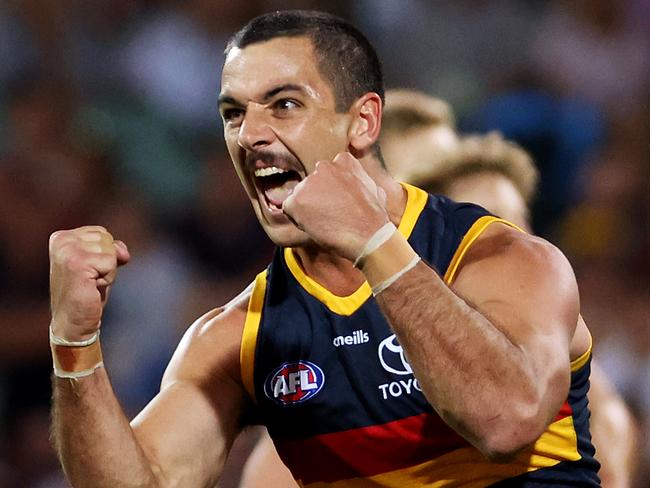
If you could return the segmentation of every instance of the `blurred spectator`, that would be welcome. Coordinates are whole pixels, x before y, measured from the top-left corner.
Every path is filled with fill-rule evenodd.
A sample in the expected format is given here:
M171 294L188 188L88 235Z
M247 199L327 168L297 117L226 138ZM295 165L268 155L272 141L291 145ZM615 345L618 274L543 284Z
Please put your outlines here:
M647 22L629 16L635 11L631 8L632 2L615 0L553 0L544 17L533 48L533 65L548 85L560 93L571 98L582 98L614 114L623 114L635 108L635 101L645 95L650 81L650 34Z
M220 81L220 67L223 62L223 52L227 39L238 26L247 21L256 10L256 1L237 2L222 0L191 0L186 2L175 2L151 13L149 17L130 34L119 55L121 70L125 81L132 93L143 98L159 111L162 116L175 119L179 124L215 132L220 128L216 102Z
M540 2L523 2L516 0L449 0L432 2L427 0L386 0L379 5L371 0L354 1L354 11L356 20L377 48L384 65L387 87L408 87L435 94L453 105L460 117L472 112L485 95L494 79L500 78L513 69L525 63L531 38L540 13Z

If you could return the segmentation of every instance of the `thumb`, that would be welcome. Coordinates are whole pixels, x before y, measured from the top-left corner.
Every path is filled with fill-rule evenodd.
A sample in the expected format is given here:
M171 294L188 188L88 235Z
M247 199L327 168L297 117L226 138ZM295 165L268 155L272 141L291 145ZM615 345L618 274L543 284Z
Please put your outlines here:
M293 215L293 195L291 195L283 202L282 209L284 214L288 219L291 223L299 229L304 230L296 220Z

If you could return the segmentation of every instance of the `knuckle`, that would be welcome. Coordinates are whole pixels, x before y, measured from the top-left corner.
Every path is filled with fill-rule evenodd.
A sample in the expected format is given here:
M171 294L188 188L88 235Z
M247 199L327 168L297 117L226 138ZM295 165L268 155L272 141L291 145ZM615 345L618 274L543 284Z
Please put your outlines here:
M106 233L108 232L106 228L104 226L98 225L91 225L89 226L85 226L80 228L81 231L93 231L97 232Z
M48 243L48 248L51 256L53 254L57 246L59 235L58 231L50 235L50 237Z
M51 251L62 245L66 238L70 233L70 231L64 230L57 230L50 235L49 240L49 247Z
M49 240L50 244L52 244L57 241L57 240L59 237L63 232L64 231L59 230L54 232L50 235Z

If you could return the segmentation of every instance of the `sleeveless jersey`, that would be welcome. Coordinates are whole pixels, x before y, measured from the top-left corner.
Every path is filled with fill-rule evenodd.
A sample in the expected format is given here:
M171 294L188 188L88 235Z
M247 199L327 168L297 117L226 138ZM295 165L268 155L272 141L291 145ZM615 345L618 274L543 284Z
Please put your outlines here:
M534 445L507 464L493 464L451 428L435 412L425 398L404 353L379 308L367 282L349 296L336 296L305 274L291 249L278 249L269 268L256 277L242 337L241 360L243 382L257 405L259 420L267 426L280 456L302 487L406 487L567 486L598 487L599 483L588 427L587 398L590 350L572 363L570 394L553 422ZM443 197L431 195L405 184L408 195L407 207L398 228L418 254L450 284L466 251L489 224L498 220L476 205L455 203Z

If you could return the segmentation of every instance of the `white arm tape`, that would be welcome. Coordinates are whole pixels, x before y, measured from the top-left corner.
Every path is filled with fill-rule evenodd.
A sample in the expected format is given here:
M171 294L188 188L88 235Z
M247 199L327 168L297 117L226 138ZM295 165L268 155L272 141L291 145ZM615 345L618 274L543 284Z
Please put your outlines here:
M372 292L374 296L375 296L382 292L392 285L396 281L406 273L415 267L421 259L419 255L415 255L407 265L397 272L385 280L381 282L372 288Z
M389 239L397 229L392 222L388 222L381 227L367 242L359 255L355 260L353 265L356 269L360 263L360 262L377 249Z
M88 369L82 371L74 372L70 372L58 369L59 368L54 367L54 375L59 378L76 379L92 375L97 369L105 366L102 360L94 366Z
M49 330L49 339L51 344L63 346L74 347L82 347L90 345L97 341L99 337L100 333L99 328L93 336L86 340L80 341L70 341L64 338L54 335L54 334L50 325Z

